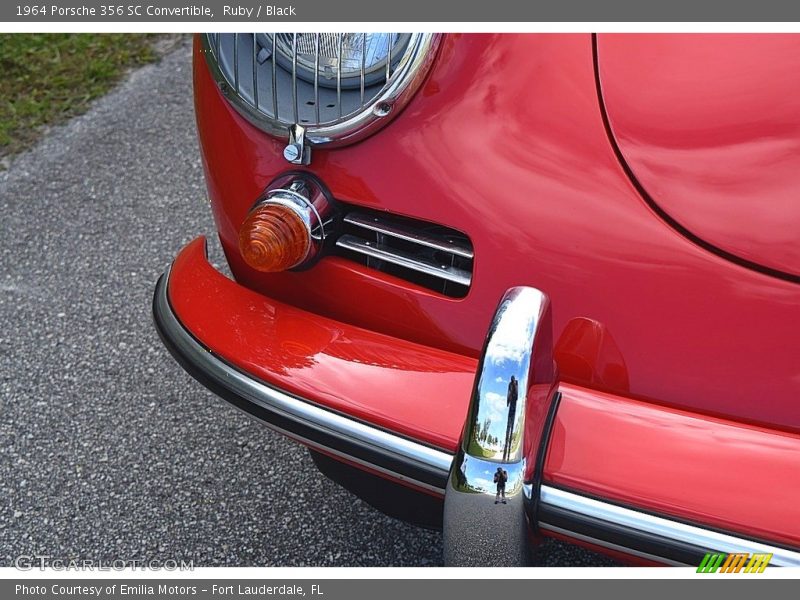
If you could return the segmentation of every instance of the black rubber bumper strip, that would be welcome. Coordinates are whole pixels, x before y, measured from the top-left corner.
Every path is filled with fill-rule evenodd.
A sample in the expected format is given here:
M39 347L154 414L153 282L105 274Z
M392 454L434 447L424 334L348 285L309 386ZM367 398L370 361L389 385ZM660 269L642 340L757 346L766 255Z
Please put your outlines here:
M703 548L651 533L640 531L615 523L604 521L593 516L578 513L556 507L541 505L538 515L542 528L553 527L599 542L619 548L628 553L632 552L638 555L657 557L659 561L667 561L673 564L692 565L699 565L707 552L713 552L714 548Z

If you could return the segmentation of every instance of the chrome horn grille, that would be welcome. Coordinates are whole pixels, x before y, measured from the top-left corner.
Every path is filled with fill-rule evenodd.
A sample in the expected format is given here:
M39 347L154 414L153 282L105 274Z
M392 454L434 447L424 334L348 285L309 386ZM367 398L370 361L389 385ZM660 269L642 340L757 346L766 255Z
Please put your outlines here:
M274 34L260 33L240 34L210 33L202 36L207 61L224 95L240 113L257 126L271 134L287 138L292 134L311 145L349 143L362 138L383 125L407 103L424 79L431 64L439 38L437 34L311 33Z
M367 266L409 281L451 297L465 297L471 284L474 258L472 244L464 234L449 228L417 220L361 209L345 213L343 220L343 232L334 243L338 254Z

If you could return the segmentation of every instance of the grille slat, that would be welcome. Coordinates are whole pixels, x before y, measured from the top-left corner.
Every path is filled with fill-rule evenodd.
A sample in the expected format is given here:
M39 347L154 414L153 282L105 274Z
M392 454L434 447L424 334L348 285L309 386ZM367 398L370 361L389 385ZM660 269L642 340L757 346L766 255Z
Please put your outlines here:
M342 101L341 97L342 93L342 65L343 43L343 34L339 34L338 39L337 66L337 95L338 117L342 118Z
M259 110L258 81L258 45L255 41L255 33L252 33L252 67L253 89L253 102L256 109Z
M320 123L320 113L319 76L320 34L317 32L315 40L315 58L314 81L314 100L315 122Z
M367 34L363 32L362 37L362 51L360 69L360 102L363 106L364 102L365 91L366 65L365 67L366 59L366 38Z
M471 282L471 276L468 272L446 265L440 265L425 261L413 255L379 244L374 244L346 233L337 240L337 246L369 257L388 262L394 265L406 268L453 283L464 286L469 286Z
M293 117L294 123L299 123L297 76L297 34L295 33L292 38L293 51L292 54L292 91Z
M421 245L468 259L473 259L473 252L470 246L459 242L451 237L433 235L421 231L417 228L410 227L397 222L392 222L378 217L356 212L350 212L344 219L345 223Z
M240 90L239 77L239 58L238 53L239 43L238 34L234 34L233 45L233 55L234 77L234 82L236 93L238 94Z
M386 73L385 77L387 81L389 80L391 75L392 59L392 46L391 42L387 44L387 54L388 58L386 62Z
M272 76L271 83L271 89L273 101L273 113L277 118L278 112L277 79L277 67L275 58L276 52L276 38L274 35L272 38L271 71Z
M342 233L335 243L336 253L363 265L409 281L451 297L465 297L471 284L474 253L469 239L462 233L436 224L364 209L356 209L345 213L342 220Z

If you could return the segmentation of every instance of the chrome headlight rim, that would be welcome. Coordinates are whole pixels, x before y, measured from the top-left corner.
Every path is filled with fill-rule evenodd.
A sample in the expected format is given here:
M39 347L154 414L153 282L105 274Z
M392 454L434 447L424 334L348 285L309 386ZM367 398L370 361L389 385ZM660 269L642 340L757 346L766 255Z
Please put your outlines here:
M442 35L438 33L411 33L405 52L396 65L389 79L377 95L355 112L344 116L335 122L319 124L300 123L305 130L305 140L313 146L338 147L360 141L386 125L405 107L423 83L435 59ZM285 120L279 120L259 109L237 92L235 84L221 69L217 56L218 49L212 40L213 33L203 33L201 37L202 52L205 56L208 67L222 94L235 110L252 124L266 133L281 139L287 139L294 124Z

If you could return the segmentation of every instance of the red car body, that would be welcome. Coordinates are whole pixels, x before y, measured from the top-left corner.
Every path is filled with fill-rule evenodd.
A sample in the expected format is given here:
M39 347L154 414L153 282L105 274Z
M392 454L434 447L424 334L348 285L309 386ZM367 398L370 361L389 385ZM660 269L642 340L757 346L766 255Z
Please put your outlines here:
M196 42L194 74L198 128L212 209L235 283L210 267L199 239L183 249L171 269L167 297L178 320L208 350L243 373L313 404L452 455L457 452L482 345L499 299L512 286L534 286L549 295L560 399L546 443L540 484L647 515L719 533L784 551L790 565L800 544L800 199L800 98L796 74L800 65L800 35L489 35L443 34L428 78L399 116L368 138L346 147L316 149L310 170L341 202L445 225L470 236L475 256L473 282L465 298L450 298L337 256L327 256L309 270L267 274L250 269L237 249L238 231L257 197L278 176L291 170L281 152L285 143L250 124L223 96ZM565 515L531 524L532 530L646 563L671 560L660 553L569 526ZM336 459L438 497L442 490L315 445Z

